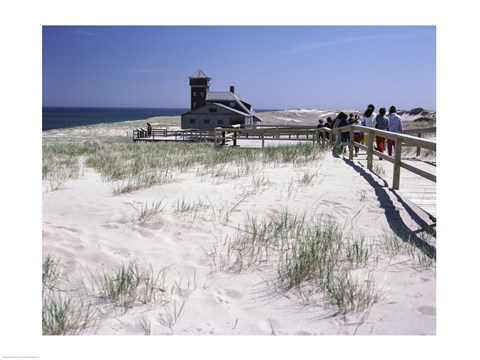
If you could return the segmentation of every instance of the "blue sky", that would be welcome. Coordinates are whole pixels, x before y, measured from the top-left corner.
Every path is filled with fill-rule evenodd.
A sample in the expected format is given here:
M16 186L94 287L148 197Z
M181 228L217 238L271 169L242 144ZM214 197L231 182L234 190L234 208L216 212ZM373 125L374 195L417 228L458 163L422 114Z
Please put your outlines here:
M42 46L43 70L43 106L109 106L132 107L189 107L188 77L201 68L212 80L210 91L226 91L234 84L238 95L257 109L295 107L331 109L348 108L362 109L373 102L377 107L395 105L402 110L420 107L436 110L436 26L44 26Z

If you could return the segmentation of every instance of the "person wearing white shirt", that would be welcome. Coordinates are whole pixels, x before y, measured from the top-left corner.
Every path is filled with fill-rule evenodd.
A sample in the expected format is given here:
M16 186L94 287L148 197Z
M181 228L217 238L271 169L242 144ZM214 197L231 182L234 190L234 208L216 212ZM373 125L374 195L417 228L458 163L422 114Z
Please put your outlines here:
M377 114L374 112L375 108L373 104L369 104L366 111L365 112L362 119L362 125L367 127L371 127L375 128L376 122L375 124L375 119ZM364 133L364 144L368 146L369 137L368 133Z
M395 106L391 106L389 110L389 113L387 117L388 121L388 131L398 133L402 133L403 131L403 125L401 117L396 113L396 109ZM387 143L388 153L389 156L392 156L393 150L395 146L395 140L387 139Z

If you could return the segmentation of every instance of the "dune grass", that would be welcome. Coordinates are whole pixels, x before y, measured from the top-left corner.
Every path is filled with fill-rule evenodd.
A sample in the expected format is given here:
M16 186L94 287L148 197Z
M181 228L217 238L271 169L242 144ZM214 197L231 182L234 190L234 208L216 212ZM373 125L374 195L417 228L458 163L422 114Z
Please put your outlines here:
M94 326L97 320L97 312L94 306L90 302L83 300L81 296L71 295L69 290L63 288L63 284L66 280L61 271L61 260L49 254L44 260L42 266L42 331L43 335L73 335L80 334Z
M166 304L163 308L164 311L159 314L158 319L159 323L168 328L172 331L174 326L179 322L183 314L186 301L187 300L183 300L181 305L177 305L176 298L173 301L173 306L174 307L170 306L171 302Z
M143 314L138 318L138 320L137 321L144 334L144 335L148 336L151 335L152 329L152 324L150 320Z
M42 264L42 281L44 289L45 288L51 289L56 288L60 279L61 269L60 260L55 258L49 254L44 260Z
M294 290L306 304L323 304L332 306L342 313L353 311L361 311L368 308L378 301L381 296L381 289L376 288L373 273L377 271L380 258L394 258L401 264L407 264L419 270L435 267L435 262L413 245L400 239L396 235L386 233L380 239L368 239L361 233L351 230L347 230L347 226L327 218L310 216L305 213L293 214L285 210L268 217L247 216L244 224L238 227L234 235L228 235L218 240L218 244L205 251L211 258L214 271L242 272L254 268L274 269L276 274L273 282L284 291Z
M403 257L407 259L406 262L416 269L423 269L432 268L436 266L436 259L430 257L423 251L409 242L401 240L398 236L390 232L384 232L378 245L384 254L390 258L399 257ZM418 235L425 243L429 243L432 236L425 232Z
M159 200L161 201L152 202L150 206L146 202L143 206L139 207L138 207L131 203L130 204L135 210L137 214L135 218L136 222L137 220L140 225L146 224L145 223L150 220L158 214L161 213L163 209L162 204L163 200Z
M265 267L276 269L276 284L285 291L293 289L308 303L317 302L332 305L342 312L363 310L377 301L380 296L374 287L373 279L358 279L356 272L361 269L376 265L378 258L372 255L372 247L363 236L347 233L344 226L327 219L309 217L305 214L292 214L285 210L267 218L247 217L244 225L239 227L235 235L221 239L219 245L208 252L214 262L214 268L220 271L230 271L239 272L253 268Z
M114 194L122 194L172 181L175 173L195 169L197 176L210 176L220 182L257 173L262 167L290 163L297 166L320 159L325 155L326 147L322 145L302 144L272 148L257 149L245 148L235 148L215 149L211 144L197 143L134 143L128 138L111 138L107 137L94 141L66 142L59 143L46 141L43 145L43 158L42 177L49 191L61 190L67 180L80 177L85 168L91 169L101 174L104 181L110 183ZM302 181L307 182L315 174L306 174Z
M72 299L68 294L56 292L43 296L42 317L42 329L43 335L73 335L80 334L95 325L97 319L96 314L96 310L90 302L85 304L77 298Z
M152 266L141 266L134 260L121 264L116 268L90 273L81 279L79 284L71 284L66 277L62 276L60 259L48 254L43 263L42 320L42 331L44 335L78 335L95 328L102 320L104 316L117 309L124 313L136 306L146 306L159 305L162 310L158 318L159 323L171 329L180 319L184 311L186 299L181 300L183 288L182 281L174 281L172 285L168 285L166 281L167 267L163 267L155 273ZM141 315L137 320L145 335L150 335L152 330L152 324L149 318ZM197 289L197 280L195 272L192 280L188 278L187 289Z
M117 307L126 311L137 304L145 304L154 303L159 295L165 291L165 275L166 267L155 273L152 267L142 269L134 260L127 264L123 264L112 271L104 271L91 276L90 282L93 293L105 303L110 303Z

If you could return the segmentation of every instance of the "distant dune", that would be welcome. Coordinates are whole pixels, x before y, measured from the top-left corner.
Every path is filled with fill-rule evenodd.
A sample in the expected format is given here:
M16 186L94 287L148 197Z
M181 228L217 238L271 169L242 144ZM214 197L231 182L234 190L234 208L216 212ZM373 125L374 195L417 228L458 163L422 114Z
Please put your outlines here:
M294 108L286 110L262 113L257 114L264 125L283 125L306 126L313 126L317 124L319 119L326 119L329 117L335 117L338 113L342 111L348 114L353 113L362 116L364 110L346 109L336 110L314 109L309 109ZM416 108L411 110L398 110L398 113L402 118L404 122L417 121L436 122L436 112L427 110L422 108Z

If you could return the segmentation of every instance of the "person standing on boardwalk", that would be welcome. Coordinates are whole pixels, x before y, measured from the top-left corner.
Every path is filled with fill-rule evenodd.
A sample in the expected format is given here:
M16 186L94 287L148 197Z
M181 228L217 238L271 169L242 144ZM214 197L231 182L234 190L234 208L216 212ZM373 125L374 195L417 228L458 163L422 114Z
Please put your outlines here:
M346 132L341 132L340 139L342 152L345 152L346 148L350 140L350 132L348 131ZM338 115L338 123L337 128L341 128L350 125L350 121L349 123L348 117L344 112L340 112Z
M354 121L355 119L355 118L353 113L350 113L349 116L348 120L351 125Z
M330 130L333 129L333 119L330 117L328 117L325 125L323 126L329 128ZM326 133L326 139L333 141L333 137L332 139L333 134L331 131L330 133Z
M147 133L148 137L150 137L152 133L152 127L150 123L147 123Z
M355 130L354 133L354 142L358 143L362 143L364 137L363 132L359 131L360 130ZM360 120L358 115L355 115L355 116L352 122L351 121L351 125L361 125ZM355 155L353 156L358 156L359 151L359 147L357 146L354 147L355 151Z
M320 119L318 120L317 129L320 129L324 127L325 126L324 124L324 120L322 119ZM319 134L319 138L323 139L323 134L321 131Z
M328 117L326 122L325 127L327 127L331 129L333 128L333 119L330 117Z
M388 126L388 120L386 116L385 117L386 112L386 108L380 108L379 113L375 119L376 124L375 127L379 130L387 130ZM379 152L384 153L385 147L385 138L381 136L376 136L377 149Z
M366 111L365 112L362 119L362 125L367 127L371 127L374 128L376 124L375 123L376 113L374 112L375 108L373 104L369 104ZM369 141L369 137L368 133L364 133L364 144L368 146Z
M388 131L396 133L402 133L403 131L403 126L402 119L397 113L396 108L395 106L391 106L389 110L389 113L387 117L388 119ZM388 153L389 156L392 156L393 152L393 148L395 147L395 140L387 139L387 143Z

